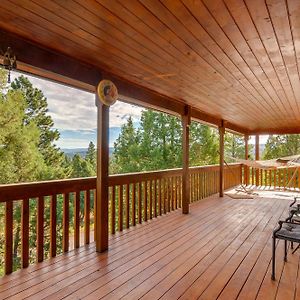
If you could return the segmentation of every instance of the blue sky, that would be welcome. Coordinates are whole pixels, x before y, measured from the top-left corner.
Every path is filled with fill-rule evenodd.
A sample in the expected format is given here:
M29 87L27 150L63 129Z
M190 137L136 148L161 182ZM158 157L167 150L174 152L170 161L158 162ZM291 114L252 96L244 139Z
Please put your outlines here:
M94 94L86 92L36 77L30 76L26 74L34 86L42 90L48 101L49 113L54 121L55 127L59 130L61 137L56 143L60 148L64 149L87 148L90 141L92 141L96 144L97 112L95 104L95 98ZM110 109L110 140L109 144L111 148L114 142L119 135L121 126L126 123L129 116L132 116L134 124L138 124L140 119L142 108L137 106L128 104L118 100ZM260 136L260 143L265 143L269 136ZM21 74L17 72L12 72L12 80ZM254 144L255 140L253 136L248 143Z
M70 149L79 148L87 148L90 141L96 142L97 114L95 103L95 98L94 94L86 92L63 85L32 76L26 75L34 86L42 90L48 101L49 113L54 121L55 127L59 130L61 137L56 144L61 148L66 148ZM110 146L112 147L114 142L118 136L122 125L125 124L129 116L132 116L134 123L138 124L142 109L143 108L118 101L110 109ZM12 72L12 80L21 74L17 72Z

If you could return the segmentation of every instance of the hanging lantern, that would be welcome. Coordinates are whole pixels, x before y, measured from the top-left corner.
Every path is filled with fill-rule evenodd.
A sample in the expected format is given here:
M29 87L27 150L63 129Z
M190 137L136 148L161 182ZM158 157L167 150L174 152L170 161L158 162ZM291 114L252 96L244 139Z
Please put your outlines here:
M16 57L13 53L10 47L8 47L6 51L3 55L3 66L7 71L8 69L8 82L9 84L11 80L10 76L11 70L15 69L17 68Z
M118 93L117 89L115 85L112 81L108 80L104 80L100 81L97 87L97 95L99 100L104 104L108 106L110 106L114 104L117 101L118 97Z

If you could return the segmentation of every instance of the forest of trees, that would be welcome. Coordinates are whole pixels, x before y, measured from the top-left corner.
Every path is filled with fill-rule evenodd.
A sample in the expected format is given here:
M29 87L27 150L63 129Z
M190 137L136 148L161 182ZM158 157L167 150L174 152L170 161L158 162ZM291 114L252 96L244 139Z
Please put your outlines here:
M59 130L55 129L53 120L49 114L47 100L42 91L34 87L30 81L24 76L20 76L7 86L5 71L0 70L0 184L69 178L96 176L96 149L94 144L90 141L85 157L77 154L70 158L63 153L55 144L60 138ZM150 110L143 110L139 124L134 124L131 116L121 128L121 132L114 145L114 150L110 160L110 174L167 169L181 167L182 163L182 128L180 119L174 116ZM190 130L190 166L214 164L218 163L219 157L218 151L219 145L218 131L214 128L194 122L191 123ZM264 155L266 159L299 153L300 140L299 135L293 136L271 136L266 145ZM244 158L244 138L227 132L225 138L225 158L227 162L232 162L236 158ZM14 268L20 268L20 253L21 209L20 204L17 200L14 204ZM4 204L0 204L0 275L3 270L4 234ZM58 196L57 207L58 236L57 245L59 254L62 247L62 210L63 198ZM32 217L30 221L30 249L35 249L36 237L36 217ZM50 210L46 200L45 213L46 218L45 233L49 230L49 220ZM36 200L30 200L30 207L31 215L36 216ZM46 258L49 250L49 240L46 236L45 243ZM73 209L71 204L70 211L70 219L73 219L72 215ZM31 253L32 261L34 260L35 253Z

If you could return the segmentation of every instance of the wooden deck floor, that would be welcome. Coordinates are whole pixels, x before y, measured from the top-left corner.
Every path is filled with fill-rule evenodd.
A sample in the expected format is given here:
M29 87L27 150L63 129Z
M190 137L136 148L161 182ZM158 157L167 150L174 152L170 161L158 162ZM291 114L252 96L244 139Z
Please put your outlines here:
M0 299L76 299L160 299L264 299L300 299L299 251L293 255L289 251L288 262L283 265L283 243L280 243L277 253L277 267L276 282L271 281L270 274L271 248L271 233L279 218L285 218L291 198L283 197L266 192L263 196L252 199L239 199L211 197L191 205L191 214L182 216L179 210L110 238L110 251L102 255L94 252L94 244L66 254L5 277L0 280Z

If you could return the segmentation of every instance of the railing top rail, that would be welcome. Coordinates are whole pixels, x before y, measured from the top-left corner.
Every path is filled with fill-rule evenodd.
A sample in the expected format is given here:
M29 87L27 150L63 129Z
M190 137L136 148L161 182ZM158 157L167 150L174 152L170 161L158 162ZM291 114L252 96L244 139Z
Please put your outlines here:
M26 198L34 198L44 196L50 196L56 194L61 194L79 191L94 189L96 188L96 177L89 177L87 178L79 178L56 180L45 181L24 183L20 183L0 185L0 202L5 202L13 200L18 200ZM174 169L170 169L154 171L132 173L109 175L109 186L141 182L147 180L161 179L174 176L179 176L183 173L181 168ZM190 167L190 171L192 174L201 170L205 171L212 170L219 170L219 165L207 165L205 166ZM234 163L229 166L239 166L239 163Z

